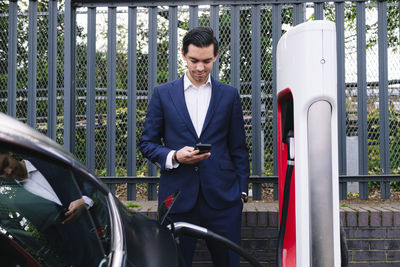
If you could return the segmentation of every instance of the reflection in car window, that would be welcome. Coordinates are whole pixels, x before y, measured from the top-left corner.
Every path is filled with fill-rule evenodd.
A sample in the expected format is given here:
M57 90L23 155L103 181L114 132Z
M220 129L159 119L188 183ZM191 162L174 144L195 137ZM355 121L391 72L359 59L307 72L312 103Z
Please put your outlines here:
M6 250L11 252L5 256L15 265L18 264L23 266L27 262L32 261L45 266L98 266L109 250L110 238L109 219L104 195L96 190L94 186L76 177L71 170L38 158L16 155L12 152L0 150L0 245L8 244Z

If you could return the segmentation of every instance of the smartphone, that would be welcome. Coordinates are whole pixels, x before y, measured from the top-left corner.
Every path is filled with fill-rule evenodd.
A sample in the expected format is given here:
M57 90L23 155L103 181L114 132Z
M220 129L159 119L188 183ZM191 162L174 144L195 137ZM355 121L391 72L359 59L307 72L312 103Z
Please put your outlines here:
M60 223L65 220L68 216L65 215L65 213L69 210L66 208L62 208L57 217L56 221Z
M207 144L200 143L196 144L195 149L195 150L199 150L199 154L201 154L209 152L211 149L211 144Z

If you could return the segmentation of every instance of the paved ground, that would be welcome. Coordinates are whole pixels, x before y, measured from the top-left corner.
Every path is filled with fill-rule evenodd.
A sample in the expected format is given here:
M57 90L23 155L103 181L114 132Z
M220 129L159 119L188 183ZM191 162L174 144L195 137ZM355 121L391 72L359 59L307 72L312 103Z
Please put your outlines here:
M249 203L245 203L243 211L277 211L278 209L278 203L253 202ZM141 207L135 207L134 210L139 211L143 211L147 212L152 211L157 211L157 201L133 201L133 204L134 203L140 206Z
M353 210L364 209L371 207L376 209L377 208L388 208L396 210L400 210L400 202L396 201L386 201L380 202L372 201L368 201L357 203L349 203L349 201L341 201L341 210L344 211L351 209ZM245 203L244 207L244 211L278 211L278 201L271 202L253 201L254 202ZM135 210L144 212L157 211L157 201L134 201L131 203L134 203L140 206L133 209Z

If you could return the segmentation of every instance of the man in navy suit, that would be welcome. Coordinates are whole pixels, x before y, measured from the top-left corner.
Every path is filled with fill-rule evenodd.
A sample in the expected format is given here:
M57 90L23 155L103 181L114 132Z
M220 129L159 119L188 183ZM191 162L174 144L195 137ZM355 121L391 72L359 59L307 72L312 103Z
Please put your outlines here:
M222 83L211 77L210 73L219 53L217 41L210 28L197 27L187 33L183 40L182 55L187 64L187 72L179 79L156 87L150 101L139 147L144 156L161 168L161 173L158 198L160 203L169 195L179 190L181 192L171 211L173 221L184 221L205 227L239 244L240 240L241 216L244 200L247 200L249 169L248 151L246 146L243 116L240 97L237 89ZM215 266L239 266L239 257L217 242L206 241ZM187 267L191 265L197 239L182 236L179 241ZM195 145L199 143L207 143L212 145L210 152L200 154Z
M24 181L24 187L35 194L66 208L62 221L63 224L68 223L79 217L82 212L93 205L93 200L86 195L90 195L90 190L84 190L90 188L87 184L80 187L83 193L82 198L72 182L71 174L67 170L37 158L29 158L29 160L18 160L13 157L13 153L11 152L0 150L0 176L19 181Z
M46 240L48 248L57 252L67 266L97 266L103 257L99 248L98 240L88 215L85 211L92 206L94 202L90 197L94 192L94 188L86 183L82 184L79 180L74 180L71 170L41 159L31 157L26 160L15 159L12 152L0 150L0 177L10 181L8 186L13 189L11 198L6 194L0 194L0 202L3 206L12 211L17 211L38 229L37 235L44 238L34 238L39 242ZM25 238L30 235L19 235L18 239ZM17 233L24 232L21 228Z

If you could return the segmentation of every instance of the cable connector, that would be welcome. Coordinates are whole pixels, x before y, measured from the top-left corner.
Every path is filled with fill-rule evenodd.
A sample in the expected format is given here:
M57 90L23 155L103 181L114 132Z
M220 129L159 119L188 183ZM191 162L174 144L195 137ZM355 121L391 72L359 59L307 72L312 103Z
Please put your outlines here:
M294 147L295 149L294 140L294 134L293 130L289 130L287 136L287 140L286 140L288 148L288 165L294 165L294 158L295 154ZM293 164L289 164L289 161L293 161Z

